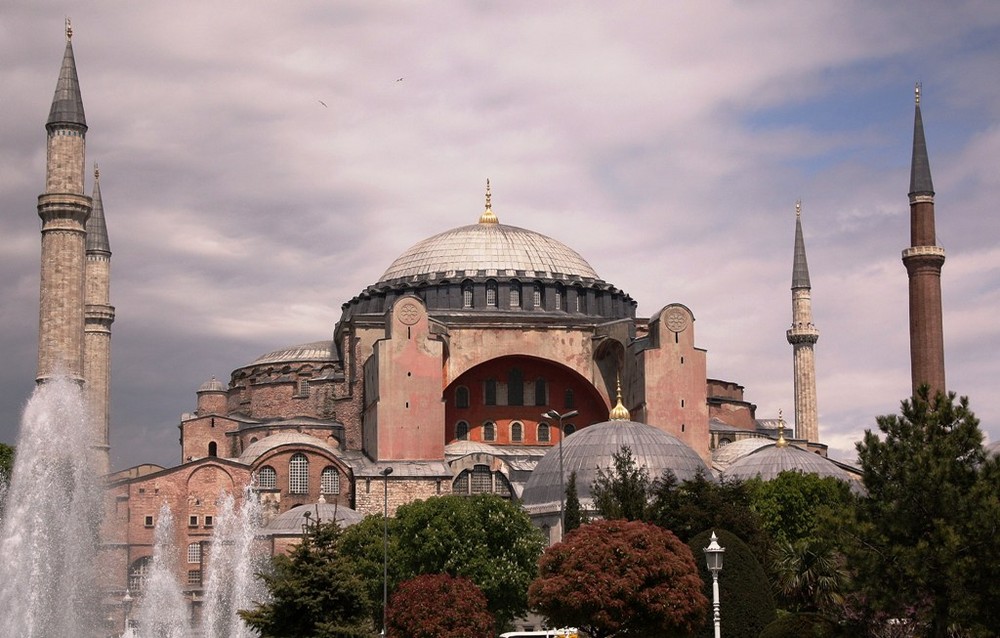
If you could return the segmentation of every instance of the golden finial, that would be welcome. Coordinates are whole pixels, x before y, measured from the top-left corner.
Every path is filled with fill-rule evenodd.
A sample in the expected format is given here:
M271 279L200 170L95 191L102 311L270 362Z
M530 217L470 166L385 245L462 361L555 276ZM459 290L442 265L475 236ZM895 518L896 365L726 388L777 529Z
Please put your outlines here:
M796 214L797 217L800 217L801 213L801 199L798 199L795 204Z
M486 203L485 210L479 219L479 223L484 224L498 224L499 221L496 215L492 212L491 205L491 199L490 182L487 178L486 185L486 196L485 194Z
M920 82L915 82L915 105L918 106L920 105L920 95L922 86Z
M70 17L65 17L65 32L67 40L71 40L73 33Z
M96 161L94 164L94 177L95 181L99 181L99 175L100 175L98 163Z
M781 448L787 447L788 444L784 437L785 423L783 419L782 410L779 409L779 416L778 431L779 435L777 440L776 447Z
M609 416L611 421L630 421L631 419L629 411L624 406L622 402L620 375L616 377L616 386L617 403L612 409Z

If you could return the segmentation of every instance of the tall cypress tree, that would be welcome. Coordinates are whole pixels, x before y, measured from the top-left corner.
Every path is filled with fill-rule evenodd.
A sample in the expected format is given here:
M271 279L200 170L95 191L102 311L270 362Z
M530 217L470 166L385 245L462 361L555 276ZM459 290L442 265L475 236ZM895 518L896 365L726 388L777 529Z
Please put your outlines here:
M576 471L572 471L566 486L565 501L565 510L564 514L565 522L565 527L564 534L578 528L584 521L584 515L582 511L576 485Z

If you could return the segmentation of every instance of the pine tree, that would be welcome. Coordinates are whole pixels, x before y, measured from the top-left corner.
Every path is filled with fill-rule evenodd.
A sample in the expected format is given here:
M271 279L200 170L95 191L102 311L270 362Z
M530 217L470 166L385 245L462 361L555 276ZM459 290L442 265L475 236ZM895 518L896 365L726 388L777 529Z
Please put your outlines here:
M591 489L595 510L605 519L645 520L647 514L651 484L651 480L645 467L639 467L629 447L624 445L612 457L613 466L609 468L600 468Z
M585 522L583 513L578 495L576 484L576 471L572 471L566 486L565 500L565 513L564 511L565 527L564 534L576 529Z

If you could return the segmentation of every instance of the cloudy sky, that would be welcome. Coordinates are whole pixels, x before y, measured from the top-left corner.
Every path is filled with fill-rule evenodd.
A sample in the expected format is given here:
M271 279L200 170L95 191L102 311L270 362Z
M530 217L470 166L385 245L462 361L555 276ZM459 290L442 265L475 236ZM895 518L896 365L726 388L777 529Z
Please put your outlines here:
M478 220L488 177L500 221L550 235L577 249L604 278L637 298L643 317L674 301L694 311L697 344L708 350L709 376L738 381L764 418L793 413L792 353L787 341L795 200L801 199L819 342L816 349L821 436L838 458L853 459L853 442L909 393L906 275L899 254L909 243L907 198L915 80L924 82L922 107L937 198L937 235L948 256L942 277L948 386L969 398L991 439L1000 440L1000 408L995 398L1000 352L1000 215L996 213L1000 182L1000 4L993 2L759 1L604 3L472 2L334 2L6 3L0 15L0 357L0 442L15 443L21 409L33 389L36 361L39 240L36 198L44 186L45 125L64 47L63 20L69 14L88 123L88 165L98 161L113 254L113 465L178 462L178 417L194 408L196 387L279 347L330 337L342 304L378 278L395 257L423 237Z

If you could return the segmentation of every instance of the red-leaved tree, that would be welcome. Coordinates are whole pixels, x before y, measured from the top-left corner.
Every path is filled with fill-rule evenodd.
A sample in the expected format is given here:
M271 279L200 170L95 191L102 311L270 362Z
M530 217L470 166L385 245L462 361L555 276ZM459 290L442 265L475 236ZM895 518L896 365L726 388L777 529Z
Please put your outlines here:
M573 626L583 629L593 638L606 638L621 634L666 636L687 635L702 624L707 616L708 600L702 592L703 584L690 549L668 530L641 521L601 520L580 527L567 534L563 541L548 548L539 561L539 575L529 587L529 604L548 619L550 626Z
M488 608L487 599L480 588L467 578L451 576L447 574L425 574L401 583L391 597L387 611L388 638L477 638L494 635L494 619Z

